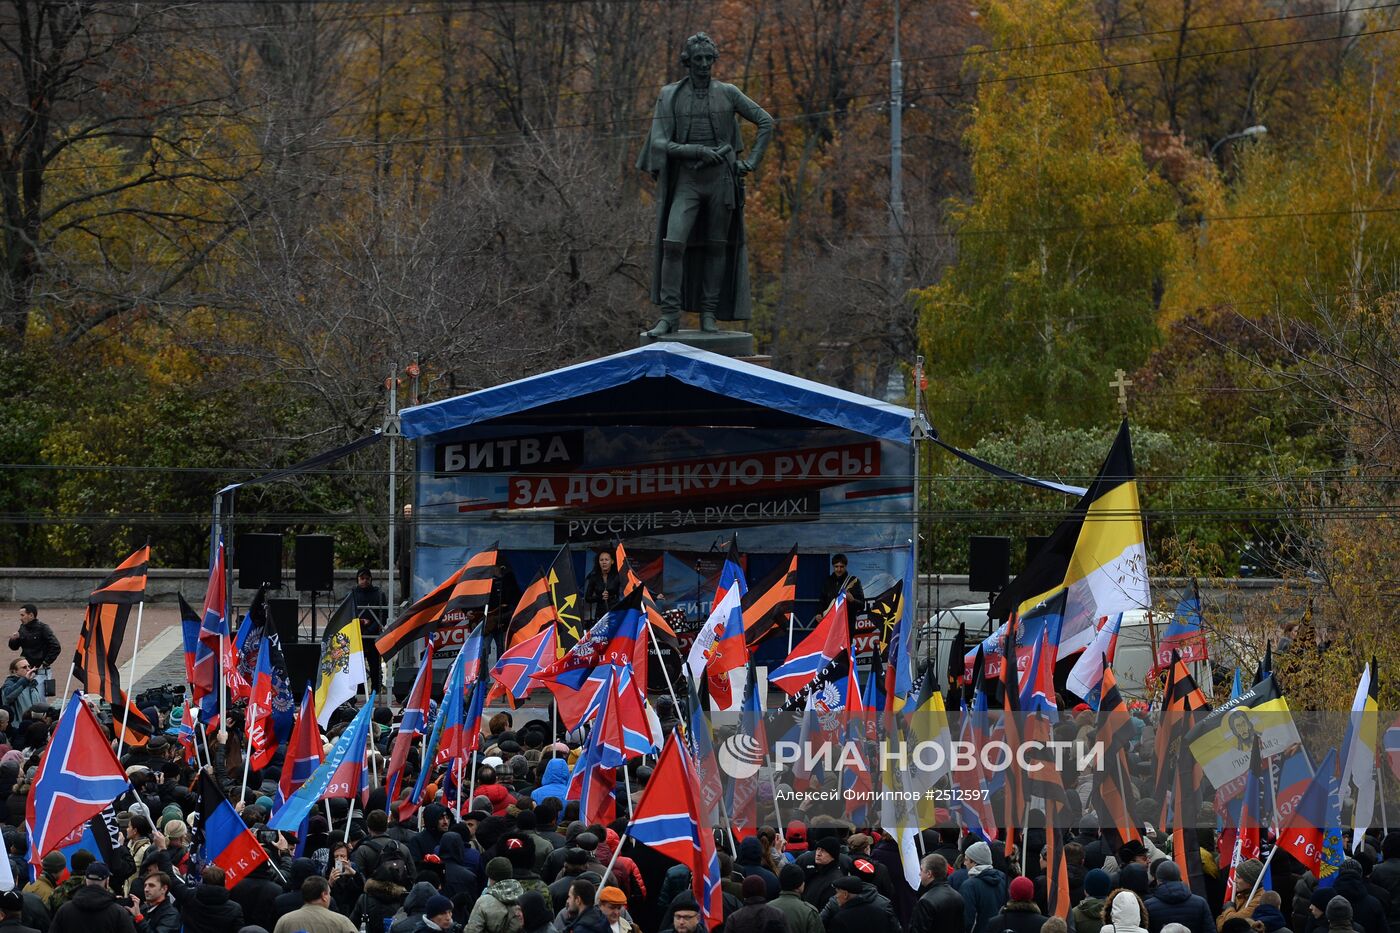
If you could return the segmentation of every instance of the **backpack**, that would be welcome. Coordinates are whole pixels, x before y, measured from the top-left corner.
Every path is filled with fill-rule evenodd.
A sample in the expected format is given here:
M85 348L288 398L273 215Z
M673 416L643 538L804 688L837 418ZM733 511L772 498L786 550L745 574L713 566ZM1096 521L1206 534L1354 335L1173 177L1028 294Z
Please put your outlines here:
M390 881L404 887L411 887L413 876L410 871L411 862L406 848L392 838L384 836L367 839L360 846L370 854L365 860L365 875L367 880L374 877L377 871L382 867L387 867L393 876Z

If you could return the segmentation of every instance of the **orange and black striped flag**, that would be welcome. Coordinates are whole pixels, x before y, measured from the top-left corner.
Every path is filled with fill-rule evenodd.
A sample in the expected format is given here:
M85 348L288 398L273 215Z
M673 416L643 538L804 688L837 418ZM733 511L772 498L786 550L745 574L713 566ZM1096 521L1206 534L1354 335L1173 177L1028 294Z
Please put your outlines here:
M650 625L659 637L678 648L679 640L673 628L665 619L660 607L633 568L624 546L619 538L615 553L615 564L623 580L622 590L616 602L621 603L640 587L641 592L640 605Z
M150 546L146 545L138 549L119 565L91 594L89 601L113 604L132 605L143 601L146 587L150 550Z
M1091 789L1090 803L1099 821L1101 835L1109 845L1109 851L1116 852L1125 842L1141 840L1133 813L1132 783L1128 779L1126 751L1132 735L1130 724L1131 714L1119 690L1113 670L1105 656L1098 717L1099 735L1106 738L1103 768L1097 772Z
M456 571L434 589L419 599L399 616L375 641L375 646L381 657L387 658L407 644L420 637L429 637L435 632L448 600L464 571L465 566Z
M775 630L793 609L796 600L797 550L795 544L787 558L759 583L750 587L742 602L742 608L746 643L751 649Z
M1157 768L1157 780L1154 787L1154 793L1161 804L1160 825L1166 826L1171 784L1185 751L1183 739L1191 731L1193 714L1209 710L1210 706L1177 652L1173 651L1162 701L1162 715L1157 734L1154 763ZM1191 764L1193 772L1199 767Z
M153 733L152 725L138 709L131 707L129 715L124 714L131 702L121 685L117 660L124 638L132 606L143 601L149 558L149 546L144 546L130 556L94 590L91 595L73 659L73 674L85 692L97 695L112 706L115 731L121 732L123 719L128 723L122 742L127 746L140 747L146 744Z
M558 618L551 595L548 577L548 567L538 573L533 581L525 590L511 617L506 640L508 647L512 647L535 636L549 626L557 624Z
M457 582L450 593L443 611L444 616L464 614L471 609L480 609L488 607L497 578L498 546L494 543L490 546L473 555L462 568Z

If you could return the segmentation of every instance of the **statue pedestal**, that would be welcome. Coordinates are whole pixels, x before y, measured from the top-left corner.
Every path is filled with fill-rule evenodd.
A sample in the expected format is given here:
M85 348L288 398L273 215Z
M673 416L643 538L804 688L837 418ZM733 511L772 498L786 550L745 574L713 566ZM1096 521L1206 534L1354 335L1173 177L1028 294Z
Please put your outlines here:
M644 346L658 342L676 342L730 357L753 357L755 352L755 344L753 335L747 332L722 330L715 332L683 329L677 332L658 338L652 337L644 332L640 335L640 345Z

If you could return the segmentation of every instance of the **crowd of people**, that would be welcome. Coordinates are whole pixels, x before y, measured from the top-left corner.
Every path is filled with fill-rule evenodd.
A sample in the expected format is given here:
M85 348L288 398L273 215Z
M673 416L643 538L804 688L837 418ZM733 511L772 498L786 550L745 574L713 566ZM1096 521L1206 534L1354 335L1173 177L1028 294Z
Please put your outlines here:
M120 839L110 852L44 853L32 882L24 823L28 787L59 710L40 702L4 731L0 762L0 795L6 847L18 888L0 899L0 933L350 933L431 933L694 933L703 922L688 870L637 844L622 844L629 801L619 800L619 818L608 826L582 823L567 784L578 746L556 741L542 719L516 725L506 712L491 717L476 765L475 787L458 808L455 786L427 786L420 810L404 818L376 780L362 800L330 799L309 818L303 838L267 829L280 773L279 759L242 786L237 721L211 738L212 771L270 858L235 884L226 886L224 869L203 860L198 843L197 772L175 740L164 733L122 757L134 790L114 803ZM1049 916L1042 832L1027 831L1021 851L951 828L922 833L919 890L906 884L898 843L882 830L821 817L759 828L745 839L719 833L725 933L1296 933L1400 931L1400 833L1373 834L1324 889L1282 852L1272 861L1272 883L1250 894L1262 866L1256 859L1239 866L1236 899L1224 901L1224 862L1209 833L1201 837L1206 894L1193 893L1152 833L1113 852L1093 830L1067 835L1064 848L1074 906L1067 920ZM388 707L374 711L377 778L396 730ZM644 793L652 770L634 766L632 804ZM324 736L331 743L355 710L347 704ZM149 708L153 721L168 723L170 714Z

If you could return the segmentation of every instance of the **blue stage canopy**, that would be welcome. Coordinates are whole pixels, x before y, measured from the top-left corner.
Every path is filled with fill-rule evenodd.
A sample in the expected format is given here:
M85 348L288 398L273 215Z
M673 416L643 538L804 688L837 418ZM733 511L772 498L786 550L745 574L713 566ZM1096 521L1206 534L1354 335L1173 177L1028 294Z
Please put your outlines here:
M579 424L713 424L768 428L792 427L804 424L833 426L908 447L912 410L676 343L657 343L448 399L401 411L402 434L414 440L492 422L530 424L532 411L540 410L540 419L557 423L566 412ZM647 411L636 411L637 398L648 399Z

